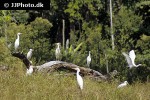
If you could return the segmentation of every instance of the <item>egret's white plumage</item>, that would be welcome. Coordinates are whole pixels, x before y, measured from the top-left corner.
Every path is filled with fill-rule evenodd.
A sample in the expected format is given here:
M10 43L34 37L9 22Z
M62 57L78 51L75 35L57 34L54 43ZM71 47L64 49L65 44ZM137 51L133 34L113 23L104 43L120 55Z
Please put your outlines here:
M117 88L121 88L126 86L128 83L129 82L125 81L119 85L118 86Z
M61 53L60 49L60 45L61 44L57 43L57 47L55 51L56 60L60 60Z
M17 35L17 39L15 41L15 46L14 44L15 48L15 50L16 52L19 46L19 40L20 36L19 38L20 34L21 34L23 33L18 33Z
M79 74L80 70L79 68L73 68L78 71L76 72L77 82L81 90L83 89L83 79L82 78Z
M30 49L28 53L27 54L27 59L30 60L32 56L32 53L33 49Z
M136 65L135 62L136 55L135 54L134 50L131 50L129 53L129 55L124 52L122 53L125 57L130 68L135 67L141 66L141 64Z
M66 42L66 49L70 48L69 47L69 39L67 39Z
M90 67L91 59L91 55L89 50L89 54L87 58L87 66Z
M31 75L33 72L33 66L31 64L30 67L27 69L26 74L27 75Z
M136 56L134 50L132 50L129 52L129 56L133 65L133 66L137 66L134 61L135 61Z

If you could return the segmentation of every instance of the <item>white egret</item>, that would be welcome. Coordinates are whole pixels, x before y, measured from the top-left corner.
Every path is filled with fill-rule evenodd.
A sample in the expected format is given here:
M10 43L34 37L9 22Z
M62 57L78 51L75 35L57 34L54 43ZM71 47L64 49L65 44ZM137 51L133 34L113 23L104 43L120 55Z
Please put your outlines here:
M129 53L129 55L124 52L122 53L125 57L130 68L135 67L141 66L143 64L140 64L136 65L134 61L136 57L134 50L131 50Z
M55 51L56 60L60 60L61 53L60 48L60 43L57 43L57 47Z
M69 47L69 39L67 39L66 42L66 49L70 48Z
M33 72L33 67L35 66L30 65L26 72L26 75L31 75Z
M19 38L20 34L21 34L23 33L18 33L17 35L17 39L15 41L15 46L14 44L15 48L15 50L16 52L19 46Z
M121 88L126 86L128 83L129 82L125 81L119 85L118 86L117 88Z
M91 55L89 50L89 54L87 58L87 66L90 67L91 59Z
M79 75L80 69L78 68L72 68L78 71L76 72L77 82L81 90L83 89L83 80L81 76Z
M28 53L27 54L27 59L30 60L32 56L32 53L33 49L30 49Z

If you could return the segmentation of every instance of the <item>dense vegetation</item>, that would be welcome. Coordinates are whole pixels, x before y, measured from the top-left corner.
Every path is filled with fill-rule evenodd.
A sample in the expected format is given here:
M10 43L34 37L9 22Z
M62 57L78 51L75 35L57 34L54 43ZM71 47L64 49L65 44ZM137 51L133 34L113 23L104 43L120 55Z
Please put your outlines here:
M149 25L150 19L150 1L142 0L112 0L113 14L113 32L115 40L115 50L112 49L110 26L109 1L107 0L51 0L50 5L50 10L42 10L38 11L34 10L0 10L0 64L2 67L3 65L8 66L13 69L18 69L18 67L25 69L24 65L20 60L15 58L11 56L11 52L14 52L14 42L16 38L18 32L24 33L20 37L20 46L19 51L26 54L30 48L34 49L32 60L34 65L38 65L51 60L55 60L55 50L56 44L54 43L60 42L62 46L61 45L62 55L62 61L70 62L76 64L80 66L86 66L86 58L88 54L88 51L91 51L92 58L92 62L91 67L92 68L106 74L106 67L107 65L110 71L116 70L120 73L117 78L121 80L126 80L128 76L128 71L127 64L122 52L128 52L132 49L134 49L136 53L137 57L135 61L136 63L140 63L144 66L138 67L140 68L130 70L133 74L131 80L136 81L138 80L143 82L148 80L150 73L149 69L150 67L150 23ZM63 41L63 23L62 23L64 19L65 23L65 42L68 38L70 41L70 47L66 50Z

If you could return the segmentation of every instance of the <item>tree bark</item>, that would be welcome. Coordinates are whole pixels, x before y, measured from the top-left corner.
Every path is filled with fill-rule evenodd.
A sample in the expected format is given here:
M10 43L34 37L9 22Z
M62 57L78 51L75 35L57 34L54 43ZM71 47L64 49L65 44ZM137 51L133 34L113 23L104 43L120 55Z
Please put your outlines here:
M33 65L31 63L24 54L19 52L14 52L16 53L12 53L12 56L16 57L22 60L26 67L27 68L29 68L30 65Z
M62 20L63 24L62 32L63 40L63 50L65 46L65 20L64 19Z
M36 68L38 73L39 72L49 73L63 69L69 70L71 72L76 72L76 70L72 68L76 68L76 67L80 68L80 74L82 74L84 76L90 76L97 79L104 80L106 81L108 78L107 76L103 75L99 72L95 70L89 68L81 67L77 65L70 63L62 61L50 61L48 62L38 66L34 66L35 70ZM12 56L16 57L22 60L24 64L25 64L28 69L30 65L32 65L31 63L26 57L23 53L18 52L16 53L12 53Z
M112 15L112 1L111 0L109 1L110 3L110 29L112 42L112 50L114 50L115 49L114 40L113 28Z

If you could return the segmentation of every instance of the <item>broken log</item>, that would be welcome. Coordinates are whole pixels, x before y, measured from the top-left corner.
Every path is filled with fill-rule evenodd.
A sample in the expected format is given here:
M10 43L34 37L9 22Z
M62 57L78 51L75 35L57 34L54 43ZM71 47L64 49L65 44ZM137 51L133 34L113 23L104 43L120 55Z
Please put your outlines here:
M97 71L89 68L83 67L81 67L77 65L70 63L62 61L50 61L48 62L38 66L34 66L35 69L37 69L37 72L44 72L49 73L60 70L61 69L65 69L70 71L71 72L76 72L76 70L72 68L76 68L76 67L80 68L80 74L84 75L83 76L87 75L85 76L90 76L96 78L104 80L106 80L109 78L105 75L104 75ZM12 53L12 56L16 57L22 60L24 64L25 64L28 69L30 65L32 65L31 63L26 57L23 53Z
M14 52L16 53L12 53L12 56L16 57L22 60L25 65L27 68L28 69L30 65L33 65L31 63L24 54L19 52Z
M76 70L72 68L76 68L76 67L80 68L80 74L84 76L92 76L90 77L102 80L106 80L105 81L109 78L107 77L104 75L103 75L99 72L95 70L89 68L81 67L77 65L71 63L60 61L51 61L49 62L48 62L44 64L39 66L35 66L38 71L41 72L45 72L50 73L56 71L60 69L65 69L70 71L71 72L76 72Z
M44 72L42 71L53 72L54 71L63 68L61 69L66 69L71 71L75 71L76 73L76 70L72 69L77 67L80 68L80 73L83 75L92 75L96 77L97 76L103 76L101 73L95 70L89 68L81 67L77 65L71 63L60 61L51 61L49 62L48 62L44 64L39 66L34 66L39 70L37 71L41 71Z

